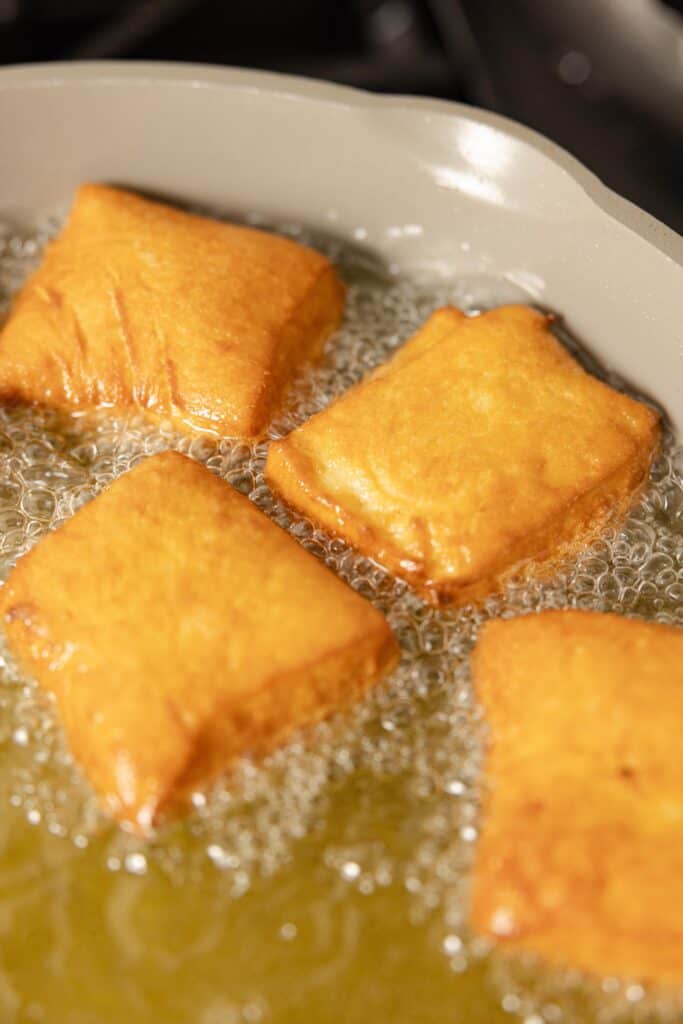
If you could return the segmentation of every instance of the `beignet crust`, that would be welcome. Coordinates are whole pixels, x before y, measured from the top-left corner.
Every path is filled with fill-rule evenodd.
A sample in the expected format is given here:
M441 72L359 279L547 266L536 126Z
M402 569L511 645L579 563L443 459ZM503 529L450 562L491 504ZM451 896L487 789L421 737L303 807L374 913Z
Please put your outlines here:
M550 962L598 973L679 985L683 980L683 763L680 748L683 713L683 630L607 614L576 611L556 611L489 623L484 627L472 658L474 685L490 726L483 819L474 873L471 917L474 929L500 941L506 949L535 951Z
M357 699L395 664L399 649L383 616L229 485L189 458L170 451L147 459L119 479L19 561L0 593L0 609L11 649L40 686L54 694L70 746L109 814L144 832L167 807L176 807L243 753L269 751L296 728L310 724Z
M617 392L586 373L551 334L549 318L526 306L507 306L470 318L453 308L439 309L394 357L331 406L270 447L266 471L268 482L287 504L408 581L432 604L457 604L479 600L502 587L509 576L523 568L537 575L548 575L559 560L593 539L607 523L620 521L645 481L659 437L658 417L650 408Z
M42 263L19 293L0 338L0 399L73 410L103 407L122 411L132 407L191 430L229 436L262 436L292 377L303 364L320 356L325 340L341 321L345 290L328 259L310 248L266 232L197 216L119 189L86 184L78 189L69 220L60 237L48 246Z

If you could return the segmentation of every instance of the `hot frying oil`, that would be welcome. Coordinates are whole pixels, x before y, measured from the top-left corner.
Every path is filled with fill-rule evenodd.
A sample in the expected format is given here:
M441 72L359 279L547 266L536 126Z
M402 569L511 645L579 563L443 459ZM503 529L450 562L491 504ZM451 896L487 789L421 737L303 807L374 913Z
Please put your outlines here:
M490 615L569 606L616 611L683 625L683 458L670 437L653 471L651 485L622 530L608 535L545 585L521 582L482 609L443 613L425 607L406 587L307 523L293 518L275 501L262 480L266 445L182 437L169 428L151 426L139 418L73 417L16 409L0 411L0 579L4 580L18 556L141 458L171 447L187 452L244 493L387 614L405 653L400 668L354 712L304 733L261 765L246 761L210 793L195 793L193 813L146 845L105 822L68 754L52 707L18 671L2 648L0 784L0 1011L2 1022L221 1024L248 1022L491 1024L508 1018L534 1023L680 1020L683 1004L675 994L646 992L637 984L610 978L595 982L494 955L465 928L468 873L476 845L483 724L473 699L466 665L479 625ZM322 407L395 350L435 308L450 301L470 311L511 298L501 285L419 281L397 275L366 255L333 241L319 239L350 284L345 324L328 346L324 365L301 378L272 434L281 435ZM55 218L28 234L0 230L0 312L38 258Z

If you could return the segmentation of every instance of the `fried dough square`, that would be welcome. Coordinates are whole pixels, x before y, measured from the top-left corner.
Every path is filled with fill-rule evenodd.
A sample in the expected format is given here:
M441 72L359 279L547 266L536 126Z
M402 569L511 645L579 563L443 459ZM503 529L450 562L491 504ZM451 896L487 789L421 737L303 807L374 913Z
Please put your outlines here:
M266 471L268 482L287 504L409 582L432 604L462 604L484 598L523 568L529 574L548 575L559 560L593 539L606 524L621 519L644 482L659 438L658 418L650 408L619 393L587 374L551 334L549 318L525 306L506 306L472 318L451 307L435 312L415 336L387 363L330 406L270 448Z
M474 928L513 950L530 950L552 963L598 973L679 985L683 980L683 764L680 750L683 719L683 630L607 614L558 610L485 625L473 655L474 684L489 723L490 741L485 768L487 780L482 827L474 873L471 915Z
M69 219L60 237L47 248L44 260L19 293L0 339L0 399L72 410L100 407L122 410L133 407L191 430L233 436L262 436L298 368L320 356L325 340L341 321L345 290L328 259L310 248L266 232L194 215L122 190L96 185L79 187Z
M267 752L297 728L314 722L357 699L396 663L398 647L384 617L229 485L187 457L169 452L147 459L118 480L20 560L0 593L0 608L11 650L40 686L54 695L70 747L109 813L140 832L149 828L167 808L181 806L190 794L243 754Z

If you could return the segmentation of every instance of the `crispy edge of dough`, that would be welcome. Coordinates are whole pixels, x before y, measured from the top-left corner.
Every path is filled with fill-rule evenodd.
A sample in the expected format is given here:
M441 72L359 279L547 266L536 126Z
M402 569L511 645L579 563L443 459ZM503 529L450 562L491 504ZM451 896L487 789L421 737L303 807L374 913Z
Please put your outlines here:
M518 838L522 811L505 795L500 813L491 816L496 827L494 833L487 829L486 820L495 801L495 780L508 770L511 750L515 748L508 735L496 775L491 775L491 762L496 759L496 721L514 725L507 694L502 702L496 701L501 665L501 636L515 623L538 623L539 619L570 624L581 620L594 626L601 620L640 631L651 628L683 637L683 630L666 624L584 609L554 609L524 615L511 619L491 619L483 625L471 657L472 675L476 696L490 725L484 766L483 825L480 832L470 894L469 919L475 932L492 938L491 910L496 908L499 896L492 896L484 875L484 864L490 865L498 885L502 879L509 883L510 875L500 856L508 857ZM641 936L623 929L609 936L598 932L586 935L579 947L574 942L571 957L566 954L568 921L551 922L539 909L540 926L519 936L503 934L495 936L511 955L531 954L555 968L583 971L594 976L615 975L639 979L646 983L681 986L683 953L679 947L669 948L660 936ZM575 787L572 780L561 792L563 803L576 801ZM558 809L547 805L544 809L551 831ZM612 841L618 843L624 838L618 824L611 823ZM512 830L506 843L500 836L506 822L511 824ZM521 833L538 824L535 808L533 820L522 824ZM522 884L516 898L528 904L528 892Z
M216 778L248 752L261 757L268 755L292 735L352 706L397 666L401 656L399 645L384 616L355 645L330 651L324 657L284 674L276 675L239 705L228 701L221 705L221 711L206 723L185 766L174 784L174 790L160 802L159 814L178 814L197 785ZM222 753L232 738L249 736L247 746L226 761ZM282 712L293 703L304 710L295 721L292 715L283 723ZM331 678L335 684L332 690L328 687Z
M41 691L54 697L60 722L75 757L95 791L102 808L130 830L144 836L165 816L176 817L186 809L190 795L198 786L205 787L249 752L262 758L293 734L353 705L398 664L401 656L400 646L384 615L358 594L356 598L368 608L367 620L354 643L325 651L318 657L282 673L275 673L248 694L228 695L217 701L215 716L204 720L197 729L179 730L178 741L185 753L176 774L169 774L162 782L153 812L145 823L139 821L134 810L120 806L111 790L96 783L100 761L93 753L90 741L83 742L80 727L69 723L71 708L57 676L57 686L37 679ZM40 558L41 541L19 559L0 591L0 615L10 647L20 666L43 656L29 651L36 641L32 630L20 615L7 622L7 616L14 606L41 605L31 591L25 592L24 568L31 566ZM144 461L179 460L217 485L234 490L187 456L168 450ZM91 502L42 540L54 544L59 538L59 532L89 513ZM262 517L298 547L296 541L237 492L233 492L251 513ZM320 566L337 583L341 583L331 570ZM300 553L314 561L314 557L300 547ZM234 752L225 754L231 743L235 744ZM22 653L29 648L28 658Z
M649 440L634 450L633 457L612 474L570 501L532 533L524 533L491 564L484 575L452 581L430 577L426 567L408 558L397 546L357 515L343 508L316 486L317 474L312 460L302 452L290 434L270 445L266 466L266 482L287 506L351 545L362 554L405 580L432 606L462 606L502 591L511 579L521 574L540 580L549 578L564 561L598 538L603 529L622 521L647 482L650 466L659 446L660 430L656 413L651 411Z
M265 373L261 389L238 425L239 436L254 440L262 439L273 418L286 402L288 391L307 366L313 365L321 359L326 343L343 321L346 289L332 264L323 267L318 277L302 298L289 321L281 328L281 335L275 347L272 370Z
M135 408L151 422L162 423L170 420L189 433L259 440L264 437L273 418L286 402L287 392L306 367L319 361L327 341L342 322L347 290L331 261L317 250L290 240L291 245L308 248L321 260L320 270L274 339L272 365L264 369L261 383L238 416L219 422L196 414L185 415L180 407L171 407L161 415L132 401L115 404L94 402L91 406L75 405L66 401L50 402L38 400L28 393L20 379L13 387L5 386L0 391L0 398L5 404L37 406L90 415L104 409L111 415L125 415ZM25 282L14 297L7 317L0 324L0 344L5 330L26 303L33 304L36 284L42 288L46 257L52 248L80 244L78 233L87 229L79 222L90 215L89 205L105 200L112 205L145 204L175 219L194 219L217 225L224 223L218 219L181 210L171 203L145 197L130 190L92 183L83 183L76 191L69 216L59 236L48 243L41 263ZM256 228L224 222L228 225L265 236L272 233Z
M186 754L176 773L167 775L161 782L153 809L145 820L141 820L136 807L127 808L96 784L99 760L93 753L89 742L82 743L78 734L67 726L68 707L61 691L55 694L61 724L67 737L68 744L106 813L125 825L127 830L144 838L160 824L180 817L188 811L193 792L207 789L246 756L265 757L297 733L353 706L398 665L401 654L398 642L383 616L352 646L329 651L318 659L286 673L275 674L256 690L239 698L218 700L213 717L205 718L196 730L179 734Z

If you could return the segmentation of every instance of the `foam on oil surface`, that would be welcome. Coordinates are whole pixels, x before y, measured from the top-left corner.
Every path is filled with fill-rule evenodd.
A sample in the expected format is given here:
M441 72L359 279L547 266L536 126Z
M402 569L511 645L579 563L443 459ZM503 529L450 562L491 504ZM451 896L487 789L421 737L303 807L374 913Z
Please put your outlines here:
M468 677L468 655L480 624L489 616L546 608L578 607L640 615L683 625L683 458L670 437L655 467L651 487L622 530L606 537L545 585L520 583L482 609L443 613L426 607L402 584L308 524L291 517L262 482L266 445L187 438L134 417L118 421L59 416L37 411L0 409L0 580L4 580L18 556L141 458L172 446L191 455L240 490L387 614L405 653L399 670L351 714L316 727L259 765L246 760L209 794L196 793L194 813L147 845L107 825L69 756L51 706L21 677L4 651L0 652L0 704L6 767L0 790L34 824L83 848L107 828L106 868L143 876L156 861L182 883L212 862L235 898L247 891L256 875L271 875L290 860L300 839L324 828L331 809L341 798L346 819L321 854L329 870L363 894L398 882L411 894L411 914L416 921L437 914L443 923L443 950L455 973L489 957L485 946L468 936L465 924L467 875L477 836L478 786L483 729ZM329 347L325 363L300 382L272 434L284 434L387 357L437 307L449 301L469 310L520 297L494 284L446 282L425 284L393 274L373 259L332 242L322 242L350 284L345 324ZM639 986L607 978L599 988L573 976L526 967L526 961L490 957L489 977L500 993L503 1008L531 1023L584 1020L588 1011L602 1021L672 1019L680 1008L673 997L645 993ZM0 311L37 258L56 222L52 219L36 234L21 236L0 232ZM380 801L401 816L394 834L374 827Z

